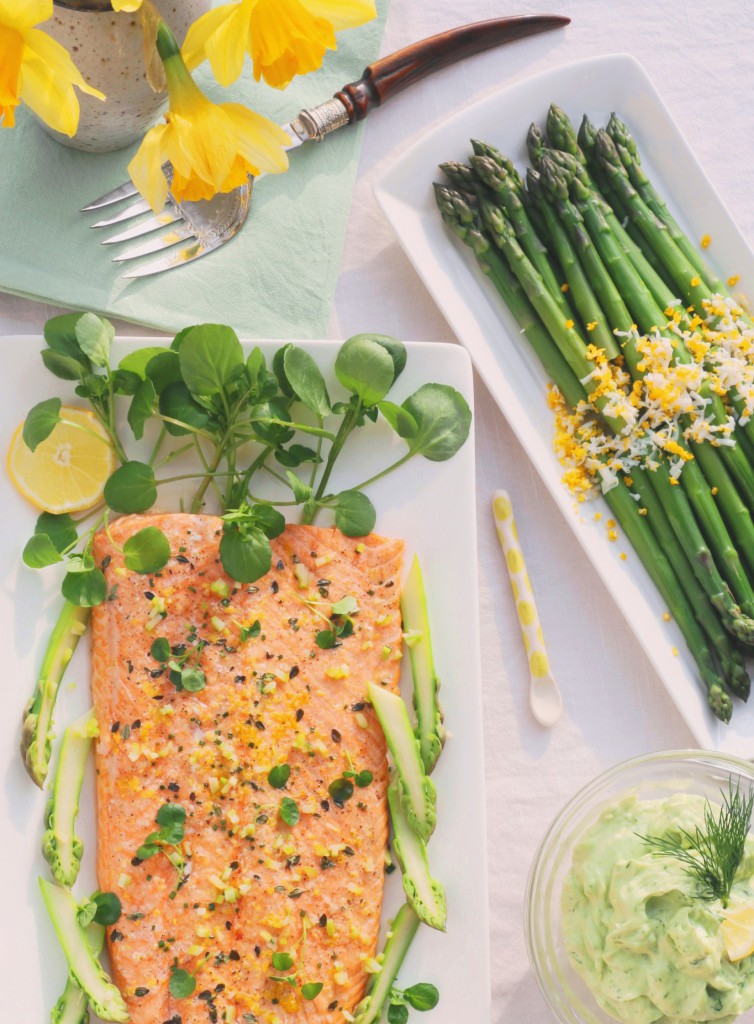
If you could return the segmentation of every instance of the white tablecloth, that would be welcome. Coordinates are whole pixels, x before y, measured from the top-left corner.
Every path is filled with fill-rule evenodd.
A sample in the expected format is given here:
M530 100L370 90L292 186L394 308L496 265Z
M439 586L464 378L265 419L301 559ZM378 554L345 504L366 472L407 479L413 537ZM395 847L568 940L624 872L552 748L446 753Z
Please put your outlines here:
M477 483L491 937L493 1024L520 1024L551 1019L528 966L522 928L523 893L530 862L546 824L570 795L601 770L624 758L659 749L695 745L652 667L638 649L623 617L588 563L483 384L476 380ZM754 8L743 0L691 0L660 4L653 0L560 0L548 8L572 16L571 27L476 57L415 87L368 120L359 177L329 332L332 339L369 329L416 340L455 340L384 222L372 194L372 186L398 154L449 113L526 74L600 53L629 52L643 63L745 236L754 243L754 118ZM527 668L512 600L489 514L490 493L503 485L511 494L554 668L566 701L563 718L552 732L536 726L529 713L526 694ZM383 46L384 53L455 24L515 13L537 13L544 8L531 0L393 0ZM37 331L54 309L0 294L0 334ZM144 333L130 325L122 325L122 334Z

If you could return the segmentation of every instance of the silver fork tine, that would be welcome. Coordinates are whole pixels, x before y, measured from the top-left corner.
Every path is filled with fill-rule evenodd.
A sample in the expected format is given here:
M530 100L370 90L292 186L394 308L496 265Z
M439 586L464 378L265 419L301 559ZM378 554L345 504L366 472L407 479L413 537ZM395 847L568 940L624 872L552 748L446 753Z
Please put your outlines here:
M158 259L130 271L122 275L123 278L136 278L149 276L182 266L212 252L230 239L226 236L221 236L207 243L203 244L197 240L193 243L179 249L173 249Z
M167 233L144 243L140 245L134 246L113 257L113 262L124 262L142 256L157 252L170 247L183 240L196 238L190 225L182 221L173 229Z
M136 194L138 192L132 182L128 181L85 206L81 208L80 212L87 212L100 209Z
M143 199L130 205L111 218L101 220L91 225L92 228L98 228L107 227L130 219L143 213L149 212L151 208L147 202Z
M103 240L102 244L107 245L136 238L183 219L181 215L178 211L172 210L152 217L124 231Z

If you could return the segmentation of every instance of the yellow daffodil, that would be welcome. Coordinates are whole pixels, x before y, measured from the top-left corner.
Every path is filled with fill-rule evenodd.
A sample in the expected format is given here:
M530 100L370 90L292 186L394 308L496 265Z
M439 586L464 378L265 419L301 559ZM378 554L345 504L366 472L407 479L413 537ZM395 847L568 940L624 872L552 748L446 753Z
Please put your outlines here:
M274 123L239 104L213 104L194 82L181 57L176 40L163 21L157 34L157 48L165 67L170 101L164 124L157 125L149 131L128 169L135 185L156 212L162 208L167 198L168 184L161 166L168 160L173 166L172 193L176 199L193 201L210 198L219 192L228 192L246 181L248 174L285 171L289 165L284 147L289 141L288 136Z
M326 49L336 49L335 32L363 24L376 16L374 0L241 0L217 7L201 17L190 28L183 47L184 58L191 69L208 59L218 83L227 87L240 76L246 52L252 57L255 80L263 79L275 88L284 88L295 75L307 73L320 68Z
M117 12L124 12L129 13L137 11L141 7L143 0L111 0L112 8Z
M78 127L79 105L74 86L91 95L104 100L103 94L88 85L76 68L64 47L35 26L49 19L53 13L53 0L0 0L0 123L4 127L13 127L15 123L15 108L23 101L44 121L54 129L72 137Z

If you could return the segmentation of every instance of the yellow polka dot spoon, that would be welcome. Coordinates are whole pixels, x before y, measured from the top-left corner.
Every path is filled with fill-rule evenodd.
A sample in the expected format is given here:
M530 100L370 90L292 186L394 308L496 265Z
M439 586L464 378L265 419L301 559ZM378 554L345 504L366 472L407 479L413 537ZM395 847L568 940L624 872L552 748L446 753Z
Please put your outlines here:
M509 495L500 489L493 494L493 514L497 533L505 558L528 659L530 671L530 707L535 718L541 725L549 727L555 724L561 715L563 703L560 691L551 672L538 613L519 540Z

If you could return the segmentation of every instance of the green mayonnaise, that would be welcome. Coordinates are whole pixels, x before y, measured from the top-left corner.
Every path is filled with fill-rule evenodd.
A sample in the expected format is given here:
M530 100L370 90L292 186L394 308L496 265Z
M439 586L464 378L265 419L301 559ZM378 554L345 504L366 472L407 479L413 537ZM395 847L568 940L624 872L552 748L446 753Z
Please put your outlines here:
M700 899L697 884L676 858L654 855L641 836L666 837L682 829L692 833L698 825L703 830L705 802L701 796L677 795L664 800L644 801L630 795L604 811L575 848L572 866L565 880L562 897L562 932L572 965L607 1013L627 1024L684 1024L688 1022L731 1021L754 1004L754 955L732 964L726 953L722 934L723 908L720 902ZM754 841L750 837L732 889L730 902L754 902Z

